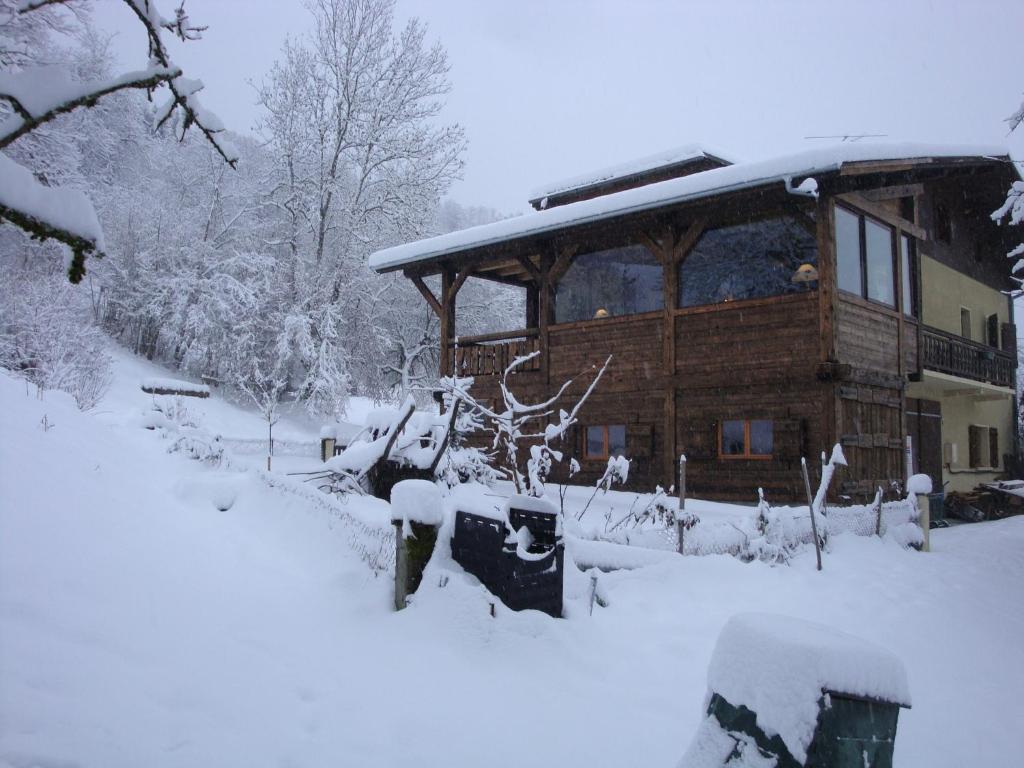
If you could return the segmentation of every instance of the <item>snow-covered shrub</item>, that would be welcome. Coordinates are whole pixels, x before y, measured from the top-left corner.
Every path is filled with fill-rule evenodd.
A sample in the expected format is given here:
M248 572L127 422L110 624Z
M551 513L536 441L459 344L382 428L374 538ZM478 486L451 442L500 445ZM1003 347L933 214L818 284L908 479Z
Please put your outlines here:
M167 451L172 453L179 452L187 454L191 458L215 466L221 466L225 459L224 448L219 435L212 435L203 430L196 429L187 431L176 436Z
M628 480L629 466L629 460L621 456L611 456L608 461L605 471L595 484L595 489L586 503L575 516L577 520L582 520L598 492L606 494L614 483L624 484ZM578 464L573 459L573 465L570 470L570 476L578 470Z
M154 429L164 438L169 440L168 453L181 452L196 460L216 466L222 466L226 461L225 448L219 435L212 434L201 426L197 417L189 410L182 397L161 395L153 397L150 409L143 414L142 426L149 429Z
M106 350L105 338L90 316L86 296L60 275L43 276L14 273L0 284L0 365L44 389L56 389L72 394L80 410L88 410L96 406L109 387L112 361Z

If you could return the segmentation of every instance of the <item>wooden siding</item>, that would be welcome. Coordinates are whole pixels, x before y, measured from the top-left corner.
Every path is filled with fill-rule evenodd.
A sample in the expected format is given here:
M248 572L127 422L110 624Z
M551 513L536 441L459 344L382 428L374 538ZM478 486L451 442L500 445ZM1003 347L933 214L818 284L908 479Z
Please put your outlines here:
M827 445L821 416L830 387L817 379L819 341L817 293L812 293L681 311L676 316L676 369L675 373L676 443L688 459L688 485L692 494L754 502L758 486L763 488L769 499L792 501L803 495L799 461L802 455L814 456ZM719 424L728 419L769 419L773 421L773 453L771 459L724 459L719 457Z
M896 313L880 307L870 306L865 300L842 294L840 300L840 310L837 324L839 361L858 368L897 374L899 363L898 322Z

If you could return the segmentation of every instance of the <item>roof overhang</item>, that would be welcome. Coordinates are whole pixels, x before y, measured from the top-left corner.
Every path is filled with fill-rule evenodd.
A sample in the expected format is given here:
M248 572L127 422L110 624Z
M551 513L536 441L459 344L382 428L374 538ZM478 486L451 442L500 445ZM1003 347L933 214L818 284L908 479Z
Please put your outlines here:
M379 273L414 268L499 245L542 236L549 236L584 225L680 205L685 203L778 184L793 192L803 179L828 175L855 176L876 173L892 173L934 166L988 163L1008 160L1007 148L999 146L961 146L843 144L764 161L737 164L652 184L381 250L370 255L369 266Z

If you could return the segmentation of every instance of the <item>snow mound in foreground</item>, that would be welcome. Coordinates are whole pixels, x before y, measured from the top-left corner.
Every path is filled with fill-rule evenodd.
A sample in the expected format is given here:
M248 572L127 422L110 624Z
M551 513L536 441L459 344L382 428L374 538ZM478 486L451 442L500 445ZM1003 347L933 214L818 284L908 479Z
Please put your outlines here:
M709 695L716 692L736 707L742 705L756 712L758 725L770 736L778 734L796 759L802 762L813 737L818 717L818 703L824 691L856 695L910 706L910 694L904 665L893 653L875 644L824 625L779 615L760 613L748 613L735 616L727 622L718 639L708 672Z

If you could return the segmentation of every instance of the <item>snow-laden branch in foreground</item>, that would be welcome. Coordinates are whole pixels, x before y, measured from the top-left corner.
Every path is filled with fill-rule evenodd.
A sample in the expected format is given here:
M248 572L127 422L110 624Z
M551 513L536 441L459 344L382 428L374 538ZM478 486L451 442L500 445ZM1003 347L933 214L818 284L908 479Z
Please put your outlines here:
M182 119L179 136L183 136L190 127L195 126L230 166L235 168L238 158L237 150L221 135L225 130L224 125L214 113L203 107L195 94L204 87L201 81L189 79L179 75L168 82L171 95L158 112L155 126L160 127L180 108ZM200 39L204 28L190 26L182 5L177 10L176 21L170 22L161 16L152 0L125 0L126 4L133 10L146 29L149 42L150 64L175 69L162 38L162 29L169 29L182 41Z
M149 60L148 68L100 81L75 83L56 67L40 67L0 72L0 99L10 107L11 113L0 124L0 150L53 119L82 107L92 107L104 96L126 89L144 89L151 92L166 85L172 94L157 114L158 128L178 113L180 120L175 132L181 139L190 127L197 127L230 167L235 167L238 158L237 151L223 137L225 127L214 114L203 107L196 95L203 85L200 81L187 79L171 60L162 37L163 30L169 30L182 41L199 39L204 28L191 25L182 5L177 8L174 20L164 19L151 0L124 0L146 28ZM85 260L88 255L102 255L102 236L96 215L88 198L79 192L49 188L39 183L31 171L0 154L0 220L8 221L38 240L54 239L70 248L72 255L68 270L69 281L78 283L85 274ZM25 0L18 5L18 14L31 13L45 7L68 4L68 0Z
M156 66L140 71L130 72L103 81L75 82L68 79L59 67L43 67L13 72L0 72L0 99L8 102L15 112L0 125L0 150L42 124L82 106L91 107L103 96L125 89L154 89L180 75L181 69Z
M102 231L95 211L89 198L77 190L48 187L38 182L31 172L0 153L0 220L6 219L37 240L55 239L67 245L73 253L68 272L70 281L77 284L85 273L84 263L86 255L103 250Z

